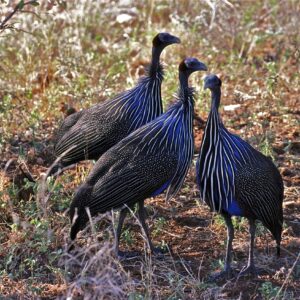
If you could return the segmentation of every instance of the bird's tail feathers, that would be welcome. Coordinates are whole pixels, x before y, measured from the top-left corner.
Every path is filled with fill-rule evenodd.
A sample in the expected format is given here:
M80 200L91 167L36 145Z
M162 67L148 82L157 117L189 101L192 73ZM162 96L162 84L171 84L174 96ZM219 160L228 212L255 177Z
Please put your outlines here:
M280 246L281 242L282 226L282 222L278 221L270 230L276 242L277 256L278 258L280 255Z

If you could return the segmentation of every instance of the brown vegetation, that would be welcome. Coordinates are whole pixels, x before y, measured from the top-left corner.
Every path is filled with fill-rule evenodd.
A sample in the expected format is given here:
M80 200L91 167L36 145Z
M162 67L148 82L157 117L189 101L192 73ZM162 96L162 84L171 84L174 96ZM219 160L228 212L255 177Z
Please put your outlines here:
M294 0L224 1L137 1L133 0L109 1L41 1L40 7L26 6L27 13L18 12L10 20L16 30L9 28L0 31L0 248L0 298L11 299L124 299L300 299L300 189L299 89L300 85L300 3ZM44 174L53 160L52 151L54 133L63 117L71 110L84 108L108 98L133 85L149 59L151 39L158 31L168 31L180 37L183 45L168 49L163 56L166 67L166 76L163 85L164 105L168 106L177 87L177 64L185 56L196 56L208 65L209 72L219 74L223 81L222 117L227 127L245 139L262 152L272 157L279 168L285 183L284 226L281 258L277 259L271 235L262 226L258 227L255 253L257 265L265 270L256 279L238 278L225 282L208 282L208 274L221 268L225 250L226 231L224 223L219 216L212 215L199 198L193 166L180 193L169 203L165 203L163 195L147 201L149 222L154 242L168 251L163 259L149 255L135 217L127 221L122 238L121 248L141 253L135 258L119 261L113 253L112 245L116 213L99 216L80 236L75 254L69 256L66 252L70 225L67 210L76 188L84 179L92 166L92 162L84 162L69 170L55 180L51 178L44 182ZM240 270L247 260L248 242L247 224L244 219L236 219L234 225L237 229L234 244L234 267ZM209 93L203 90L203 79L198 75L191 81L197 92L196 107L198 116L206 120L210 105ZM195 125L196 151L198 151L204 127L199 122ZM12 9L1 2L2 22Z

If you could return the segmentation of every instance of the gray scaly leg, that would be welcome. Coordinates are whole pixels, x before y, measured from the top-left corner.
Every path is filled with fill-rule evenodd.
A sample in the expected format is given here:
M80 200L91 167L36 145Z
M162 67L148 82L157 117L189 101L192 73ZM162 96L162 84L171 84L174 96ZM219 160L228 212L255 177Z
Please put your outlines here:
M139 204L138 213L138 217L143 229L145 235L147 240L148 246L152 252L154 251L154 247L151 240L147 224L146 223L145 218L144 201L140 201Z
M224 266L224 270L220 272L216 273L211 276L210 275L210 280L215 280L224 279L224 277L228 279L233 276L232 275L231 263L232 259L232 244L234 237L234 228L232 223L231 216L227 214L223 215L227 228L227 241L226 254Z
M155 254L161 254L161 251L153 246L150 236L149 232L148 227L145 220L145 213L144 202L143 200L139 202L138 214L139 220L141 224L145 235L147 240L148 246L151 252Z
M243 276L249 274L256 276L257 274L257 273L254 262L254 253L255 237L255 233L256 229L255 220L251 219L249 219L249 226L250 240L250 244L249 253L248 262L247 266L243 268L239 275L239 276Z
M234 228L232 223L231 216L227 215L224 215L225 223L226 221L227 231L227 244L226 253L224 270L227 274L228 278L230 276L232 271L231 267L232 257L232 244L234 237Z
M119 251L119 244L122 230L123 224L127 214L128 210L127 208L123 208L120 212L118 224L116 232L116 239L115 246L115 250L118 255L120 254Z

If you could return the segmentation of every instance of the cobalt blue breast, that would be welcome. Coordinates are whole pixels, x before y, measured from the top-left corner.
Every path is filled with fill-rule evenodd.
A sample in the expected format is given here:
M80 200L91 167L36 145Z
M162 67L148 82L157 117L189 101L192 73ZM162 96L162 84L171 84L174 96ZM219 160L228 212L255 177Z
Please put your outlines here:
M192 123L193 121L193 106L194 102L192 88L189 96L189 100L186 104L180 101L172 106L166 113L160 116L140 129L138 135L137 133L129 135L127 139L130 140L130 144L134 144L137 152L142 152L145 157L154 153L160 155L175 155L177 158L177 162L176 171L171 178L151 194L151 196L155 196L161 193L168 188L167 195L168 199L174 196L180 188L183 182L192 160L194 149L194 143ZM136 144L136 140L139 140L141 144Z
M231 215L241 216L245 215L243 211L236 200L235 195L235 177L238 166L250 161L252 156L252 147L240 138L239 137L228 132L222 124L216 111L212 110L208 119L202 143L199 157L197 161L197 181L200 191L201 198L208 204L212 211L222 212L223 211Z

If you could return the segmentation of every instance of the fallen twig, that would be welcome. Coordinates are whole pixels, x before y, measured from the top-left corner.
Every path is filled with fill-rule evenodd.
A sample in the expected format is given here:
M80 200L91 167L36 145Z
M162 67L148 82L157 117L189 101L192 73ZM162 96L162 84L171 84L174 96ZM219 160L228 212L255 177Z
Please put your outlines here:
M21 0L14 8L12 12L8 14L0 24L0 32L2 32L6 29L14 29L16 28L12 25L14 24L7 24L10 19L19 11L21 12L24 7L24 6L31 5L35 6L39 5L39 2L37 0L33 0L25 2L23 1L25 0Z

